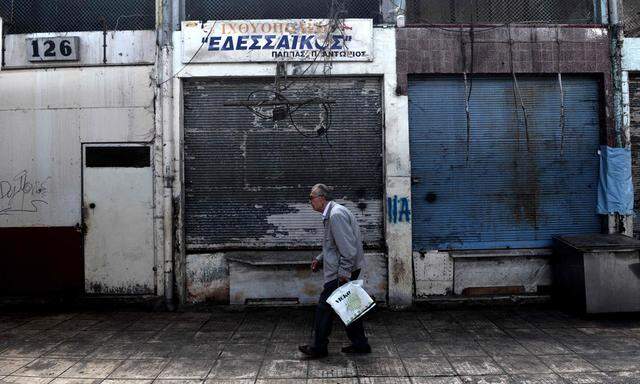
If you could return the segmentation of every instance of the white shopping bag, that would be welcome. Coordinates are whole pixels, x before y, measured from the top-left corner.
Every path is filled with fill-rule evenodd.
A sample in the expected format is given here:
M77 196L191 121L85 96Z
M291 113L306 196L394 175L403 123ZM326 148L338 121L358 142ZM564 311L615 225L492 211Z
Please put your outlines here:
M347 283L337 288L328 298L327 302L335 311L339 316L343 322L347 326L362 316L375 306L375 303L362 287L364 280L355 280Z

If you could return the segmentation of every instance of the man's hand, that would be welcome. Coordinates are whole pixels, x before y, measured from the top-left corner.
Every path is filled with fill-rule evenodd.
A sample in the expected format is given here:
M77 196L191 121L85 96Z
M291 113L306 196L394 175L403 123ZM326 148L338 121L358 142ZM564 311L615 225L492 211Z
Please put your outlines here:
M346 284L350 279L347 277L343 276L339 276L339 284L342 285Z
M320 266L320 262L316 259L314 259L311 264L311 266L312 272L316 272L318 271Z

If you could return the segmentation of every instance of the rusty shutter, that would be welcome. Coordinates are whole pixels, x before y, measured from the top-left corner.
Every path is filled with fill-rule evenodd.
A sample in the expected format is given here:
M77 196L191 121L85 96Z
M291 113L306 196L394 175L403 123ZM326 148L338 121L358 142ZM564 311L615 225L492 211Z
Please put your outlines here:
M556 77L520 77L519 84L523 103L527 111L526 127L519 99L514 98L512 78L505 76L474 76L469 104L471 120L468 129L465 109L465 86L462 76L430 78L413 78L409 84L411 159L412 164L413 246L416 250L441 249L485 249L542 247L551 246L552 236L600 233L600 221L596 211L600 114L599 82L591 77L563 76L565 113L564 140L560 123L560 93Z
M313 211L308 201L310 187L319 182L334 186L337 201L344 204L358 216L366 244L376 247L382 244L382 115L381 84L377 78L297 79L286 93L291 100L319 96L329 80L330 97L338 101L332 111L328 141L313 134L322 114L320 106L306 106L296 113L296 125L304 136L287 120L276 123L256 117L244 107L223 107L224 100L245 100L253 91L273 89L273 79L199 80L185 80L184 85L184 140L185 230L188 250L306 248L319 246L322 229L322 214Z

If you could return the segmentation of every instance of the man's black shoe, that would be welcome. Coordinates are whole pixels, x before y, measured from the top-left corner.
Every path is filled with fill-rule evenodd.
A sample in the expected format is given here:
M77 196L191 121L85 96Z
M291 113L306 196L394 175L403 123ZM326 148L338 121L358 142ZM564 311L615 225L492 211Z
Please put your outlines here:
M303 346L299 346L299 349L302 353L311 358L320 358L325 357L328 355L328 351L318 351L312 347L308 345L301 345Z
M365 347L356 347L352 345L349 346L345 347L341 349L343 353L354 354L364 354L371 353L371 348L369 344Z

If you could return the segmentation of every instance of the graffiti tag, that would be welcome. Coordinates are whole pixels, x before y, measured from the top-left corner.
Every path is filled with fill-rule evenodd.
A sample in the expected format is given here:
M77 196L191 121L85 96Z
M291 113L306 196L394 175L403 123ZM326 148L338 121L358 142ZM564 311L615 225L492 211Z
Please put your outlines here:
M25 169L9 179L0 179L0 215L9 215L13 213L37 213L39 206L48 205L47 198L47 184L50 178L39 180L31 177Z
M393 197L388 197L387 201L388 219L390 223L404 222L410 222L411 218L411 212L409 203L409 199L405 197L398 198L395 194Z

